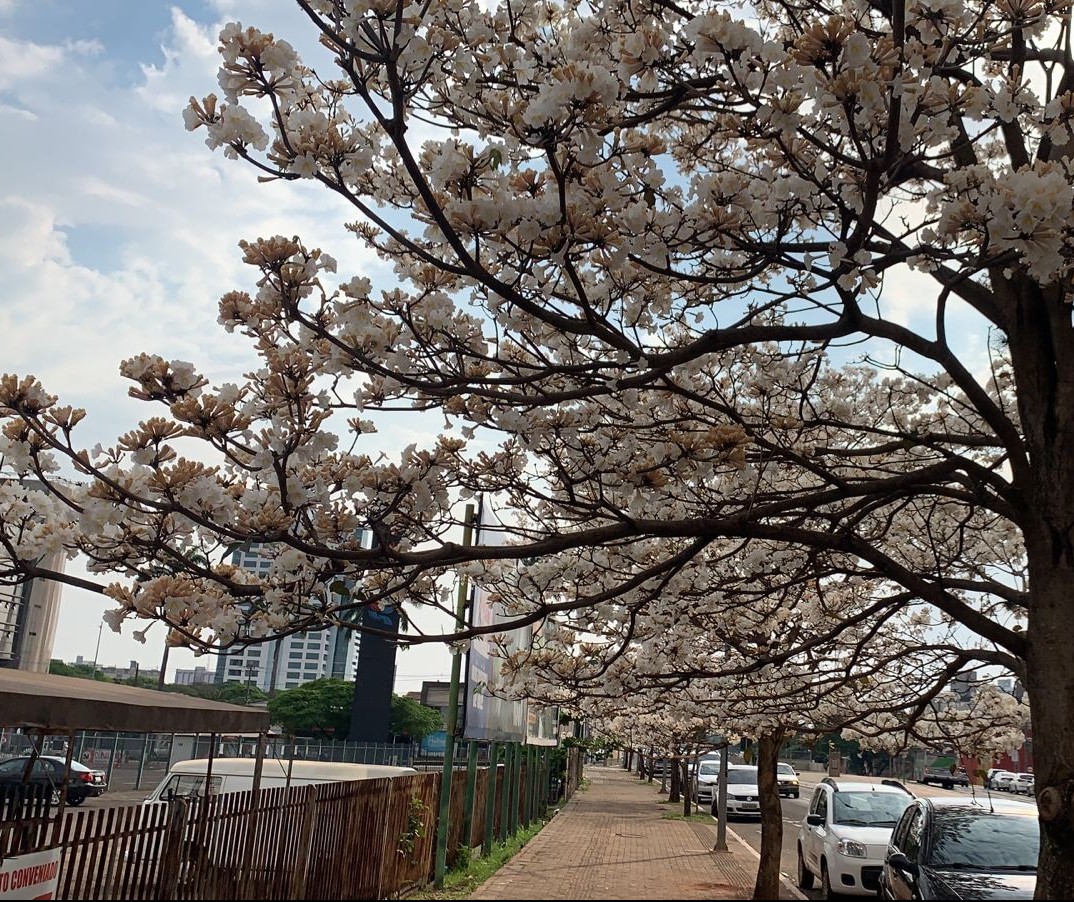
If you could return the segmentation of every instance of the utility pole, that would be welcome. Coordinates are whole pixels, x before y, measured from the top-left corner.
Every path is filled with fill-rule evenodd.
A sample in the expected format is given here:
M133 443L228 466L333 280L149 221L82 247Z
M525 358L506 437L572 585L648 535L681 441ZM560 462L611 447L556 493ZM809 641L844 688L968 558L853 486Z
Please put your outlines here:
M717 806L718 818L716 843L714 847L714 851L728 852L726 833L727 829L727 787L728 765L728 747L726 742L720 753L720 765L719 780L717 788Z
M452 663L447 716L443 771L442 775L435 861L434 880L436 888L442 887L446 868L451 790L453 777L455 739L458 717L458 703L462 656L461 650L454 649L452 653ZM457 631L465 629L467 592L467 580L460 574L456 608L455 626ZM462 546L471 546L473 538L474 505L469 504L465 506Z

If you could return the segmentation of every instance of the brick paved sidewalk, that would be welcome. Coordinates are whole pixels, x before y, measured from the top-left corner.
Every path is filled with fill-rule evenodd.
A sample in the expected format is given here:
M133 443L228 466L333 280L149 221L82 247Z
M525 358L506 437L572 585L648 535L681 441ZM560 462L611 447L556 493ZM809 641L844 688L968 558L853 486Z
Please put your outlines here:
M586 767L589 788L579 792L522 851L475 891L470 899L519 900L610 899L750 899L753 890L757 858L729 834L730 853L714 853L715 823L666 819L661 816L679 807L662 804L654 786L617 767ZM788 887L784 886L780 898L801 898Z

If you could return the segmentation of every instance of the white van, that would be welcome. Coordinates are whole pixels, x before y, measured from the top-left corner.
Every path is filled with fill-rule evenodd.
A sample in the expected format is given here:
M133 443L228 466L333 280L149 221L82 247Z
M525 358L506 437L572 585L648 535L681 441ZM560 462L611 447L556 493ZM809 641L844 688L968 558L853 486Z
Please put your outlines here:
M297 786L401 776L417 773L412 767L298 760L292 761L267 758L263 761L260 785L263 789L282 786ZM205 796L208 759L194 759L176 762L169 770L167 775L144 802L149 803L169 801L179 797L196 798ZM217 758L212 761L209 789L210 796L252 789L256 760L251 758Z

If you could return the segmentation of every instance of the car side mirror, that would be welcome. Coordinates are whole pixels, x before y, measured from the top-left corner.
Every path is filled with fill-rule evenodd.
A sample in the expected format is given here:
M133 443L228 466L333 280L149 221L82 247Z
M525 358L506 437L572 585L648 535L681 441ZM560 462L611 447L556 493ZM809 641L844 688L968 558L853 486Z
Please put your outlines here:
M808 825L813 826L824 826L825 822L825 816L818 814L808 814L806 820Z
M898 852L892 852L887 859L887 863L894 869L912 877L917 877L919 870L918 864L907 857L904 853Z

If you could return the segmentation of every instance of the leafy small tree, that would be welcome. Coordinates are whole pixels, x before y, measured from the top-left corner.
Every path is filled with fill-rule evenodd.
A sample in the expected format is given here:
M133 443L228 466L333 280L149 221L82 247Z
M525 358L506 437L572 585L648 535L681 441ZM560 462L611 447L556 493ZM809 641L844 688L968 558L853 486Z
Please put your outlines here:
M280 692L268 702L268 709L274 723L279 724L285 731L293 734L319 736L329 738L346 736L349 730L351 708L354 692L354 684L344 680L334 679L320 679Z
M443 720L439 711L421 704L417 701L405 696L393 694L392 698L389 731L395 738L406 738L418 742L427 735L443 728Z

